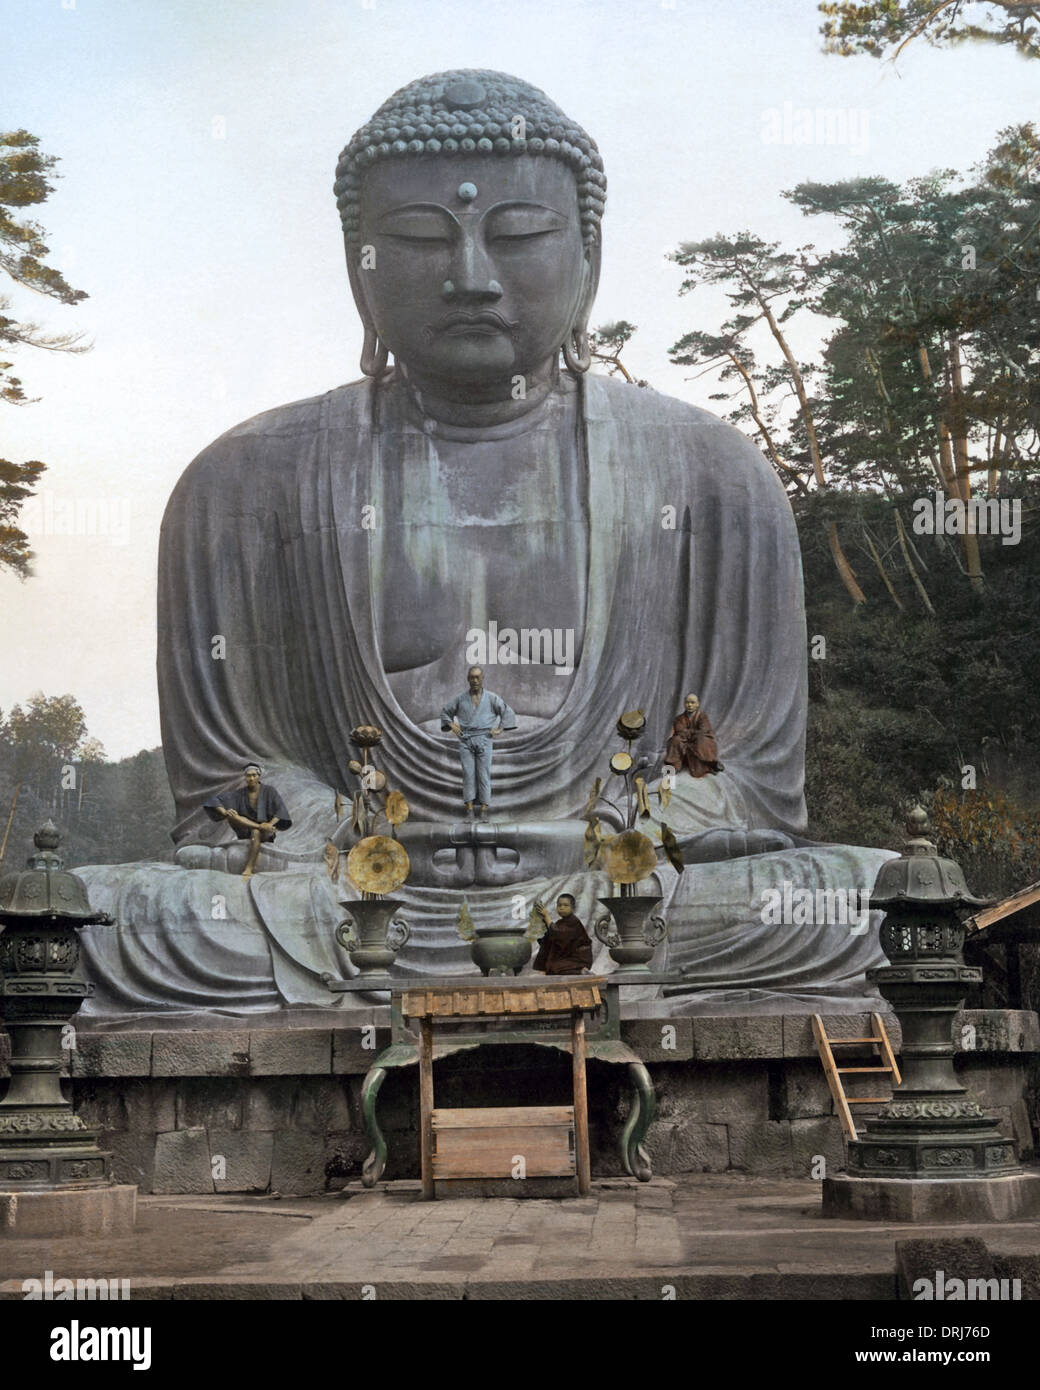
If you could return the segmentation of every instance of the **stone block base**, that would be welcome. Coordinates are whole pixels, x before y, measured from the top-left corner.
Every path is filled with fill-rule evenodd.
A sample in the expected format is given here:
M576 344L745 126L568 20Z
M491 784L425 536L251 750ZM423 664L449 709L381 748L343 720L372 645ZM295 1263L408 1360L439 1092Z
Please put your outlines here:
M843 1174L823 1180L823 1217L928 1224L944 1224L1011 1221L1040 1215L1040 1174L1036 1172L992 1178L958 1179L863 1178Z
M93 1188L61 1188L48 1191L0 1191L0 1237L18 1238L84 1236L115 1236L133 1234L136 1217L137 1186L125 1184Z
M112 1175L155 1194L279 1193L299 1196L335 1191L359 1177L371 1144L363 1126L361 1093L365 1074L391 1039L385 1007L367 1014L320 1017L320 1010L264 1016L247 1029L242 1021L198 1016L193 1027L180 1020L150 1031L80 1028L70 1059L76 1114L112 1155ZM622 1039L646 1060L656 1094L656 1116L644 1141L656 1175L727 1172L816 1178L846 1169L845 1145L807 1015L652 1017L622 1020ZM965 1011L953 1026L961 1080L999 1123L1001 1138L1014 1143L1020 1161L1036 1152L1027 1101L1040 1056L1038 1015L1014 1011ZM567 1055L532 1046L497 1046L458 1053L435 1063L436 1099L441 1107L572 1104L571 1066ZM618 1140L630 1106L625 1068L590 1059L588 1077L592 1174L597 1180L624 1175ZM379 1095L378 1114L388 1150L385 1181L415 1179L419 1174L418 1068L391 1068ZM872 1029L870 1015L827 1016L831 1035L866 1038ZM888 1096L874 1075L846 1076L850 1094ZM866 1045L845 1059L849 1066L872 1065L873 1050ZM889 1014L885 1023L897 1052L900 1026ZM17 1179L0 1171L0 1191ZM5 1035L0 1031L0 1079Z

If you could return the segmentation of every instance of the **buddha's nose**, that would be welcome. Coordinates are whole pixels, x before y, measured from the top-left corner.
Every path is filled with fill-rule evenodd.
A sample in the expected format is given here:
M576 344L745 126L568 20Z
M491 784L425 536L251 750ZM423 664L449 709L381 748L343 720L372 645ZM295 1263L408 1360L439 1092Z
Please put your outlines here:
M503 295L502 286L491 275L491 263L478 235L463 234L451 263L450 274L442 286L442 296L449 301L467 300L492 303Z

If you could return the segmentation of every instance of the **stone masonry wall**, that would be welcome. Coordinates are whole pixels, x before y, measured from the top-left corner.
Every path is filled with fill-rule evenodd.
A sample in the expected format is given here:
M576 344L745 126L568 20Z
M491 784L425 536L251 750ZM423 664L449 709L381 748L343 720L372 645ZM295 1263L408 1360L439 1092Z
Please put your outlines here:
M298 1195L333 1190L358 1177L370 1146L361 1121L360 1096L364 1073L389 1041L388 1029L278 1029L80 1033L68 1060L76 1111L113 1153L115 1177L156 1193L271 1192ZM633 1020L622 1025L624 1039L646 1060L655 1085L658 1112L647 1141L656 1174L729 1171L810 1176L822 1156L830 1173L845 1167L844 1141L806 1016ZM1040 1030L1036 1013L964 1010L955 1027L960 1078L998 1118L1024 1158L1035 1152L1028 1105L1040 1068ZM435 1064L438 1105L570 1103L570 1064L567 1056L542 1047L498 1047L462 1053ZM391 1069L380 1093L378 1114L388 1145L387 1179L418 1176L417 1068ZM588 1064L593 1175L611 1177L622 1172L616 1146L628 1105L625 1068L592 1061ZM868 1015L827 1018L831 1036L860 1036L870 1032ZM899 1026L890 1018L890 1036L898 1053ZM862 1078L877 1095L878 1077Z

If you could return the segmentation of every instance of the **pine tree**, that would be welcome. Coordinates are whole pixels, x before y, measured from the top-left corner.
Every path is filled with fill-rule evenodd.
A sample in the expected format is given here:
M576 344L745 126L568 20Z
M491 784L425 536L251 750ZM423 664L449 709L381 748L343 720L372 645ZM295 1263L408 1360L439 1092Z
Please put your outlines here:
M54 266L48 264L49 249L42 226L31 220L20 220L10 211L43 203L53 190L52 175L57 158L40 153L38 138L23 130L0 134L0 267L15 283L67 305L75 305L87 297L86 292L74 289ZM26 534L15 525L22 503L30 496L46 465L36 460L20 464L0 458L0 568L9 568L23 578L31 574L32 555ZM12 300L0 294L0 400L17 406L30 403L20 377L14 374L14 362L4 359L10 347L30 346L50 351L81 352L88 349L79 333L46 334L37 324L8 316Z

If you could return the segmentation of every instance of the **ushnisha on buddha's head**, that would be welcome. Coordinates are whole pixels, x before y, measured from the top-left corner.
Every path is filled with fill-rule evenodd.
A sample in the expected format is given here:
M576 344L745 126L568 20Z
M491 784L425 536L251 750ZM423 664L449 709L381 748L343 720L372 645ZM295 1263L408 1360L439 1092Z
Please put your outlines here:
M530 385L553 375L561 347L570 370L581 373L589 366L587 327L600 269L600 224L607 185L596 143L537 88L503 73L475 70L431 74L399 90L354 136L339 158L335 190L342 219L352 290L366 330L361 369L378 378L385 368L389 351L415 385L450 397L457 390L491 397L511 390L518 375Z

